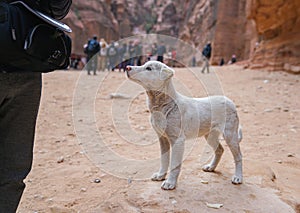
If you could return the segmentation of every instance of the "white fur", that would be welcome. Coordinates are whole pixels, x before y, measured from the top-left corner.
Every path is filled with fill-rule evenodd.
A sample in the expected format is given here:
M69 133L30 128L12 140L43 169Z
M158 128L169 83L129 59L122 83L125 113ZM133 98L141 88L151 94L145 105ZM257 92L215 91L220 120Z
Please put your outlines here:
M235 173L232 179L232 184L238 184L242 183L242 156L240 150L239 143L242 138L242 133L239 127L239 121L236 109L234 104L231 100L224 96L212 96L204 98L191 98L182 95L175 90L172 83L172 77L174 74L174 70L162 63L155 61L150 61L141 66L129 66L127 72L128 78L144 87L148 96L148 104L151 114L151 123L159 138L161 150L161 165L159 171L152 176L152 181L160 181L165 180L162 184L161 188L167 190L175 189L183 158L184 146L184 142L186 139L204 136L209 144L214 150L214 157L210 163L203 166L203 170L207 172L214 171L220 160L224 149L219 142L219 135L222 134L233 155L235 163ZM168 171L170 158L171 156L170 172L166 180L165 179Z

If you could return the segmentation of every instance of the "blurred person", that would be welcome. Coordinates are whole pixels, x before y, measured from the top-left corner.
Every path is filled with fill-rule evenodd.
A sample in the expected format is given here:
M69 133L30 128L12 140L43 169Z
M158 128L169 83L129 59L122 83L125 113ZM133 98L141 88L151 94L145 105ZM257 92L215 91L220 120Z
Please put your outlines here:
M192 60L192 67L196 67L196 57L197 56L193 55Z
M118 59L118 50L116 46L115 47L115 42L112 42L107 51L107 53L109 61L109 71L114 71L114 69L116 68L118 61L117 63Z
M155 56L157 53L157 43L154 43L151 47L151 56Z
M223 66L225 63L224 58L221 58L219 65L219 66Z
M85 48L85 52L87 55L87 72L89 76L90 74L90 72L93 71L93 74L96 75L96 73L98 62L98 53L100 50L100 45L98 41L97 42L97 37L95 34L92 39L89 40Z
M205 69L207 69L207 73L209 73L209 62L211 55L212 49L211 44L209 41L203 49L202 52L204 62L204 66L202 70L202 73L205 73Z
M157 61L159 61L163 63L164 59L164 55L166 52L166 48L163 42L157 47L157 53L156 51L157 57Z
M137 66L141 66L142 62L143 54L143 48L139 41L137 41L135 47L136 63Z
M234 53L228 63L229 64L233 64L237 62L237 59L235 54Z
M108 45L104 38L101 38L99 43L101 48L100 50L100 54L99 69L101 71L105 71L105 70L107 67L107 53Z
M122 68L125 72L126 68L127 67L125 66L130 65L130 58L129 49L129 45L126 43L124 43L123 46L123 57L122 64Z
M118 57L117 61L118 65L117 66L119 70L120 73L123 68L123 71L125 71L125 68L123 66L124 55L126 51L126 43L121 45L118 47Z
M135 55L136 57L135 50L135 45L132 40L131 42L130 40L128 48L129 52L129 65L134 66L135 64Z

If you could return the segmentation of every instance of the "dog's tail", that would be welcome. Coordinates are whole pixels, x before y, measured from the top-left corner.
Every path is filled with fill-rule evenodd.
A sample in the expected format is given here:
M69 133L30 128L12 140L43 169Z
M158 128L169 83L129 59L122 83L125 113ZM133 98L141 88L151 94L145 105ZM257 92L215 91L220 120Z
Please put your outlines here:
M243 137L242 131L242 127L243 126L239 125L238 132L238 142L240 143Z

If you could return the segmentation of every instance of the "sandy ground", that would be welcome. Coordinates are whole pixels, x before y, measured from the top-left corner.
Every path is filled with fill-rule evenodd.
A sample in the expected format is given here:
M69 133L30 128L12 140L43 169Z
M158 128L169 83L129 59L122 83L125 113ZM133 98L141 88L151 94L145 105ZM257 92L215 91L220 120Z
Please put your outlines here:
M177 188L173 191L164 191L160 189L160 182L153 182L149 179L150 175L158 169L159 145L149 122L149 112L145 104L146 96L142 88L128 81L124 73L115 72L113 73L103 72L95 76L87 76L85 72L73 71L63 71L43 74L43 92L41 106L39 113L32 171L26 180L27 187L18 210L19 213L36 212L194 212L300 212L300 145L299 141L300 131L300 77L280 72L273 72L245 70L238 66L228 66L215 69L214 73L199 75L200 69L177 69L174 81L176 86L182 93L196 97L202 97L208 94L225 94L236 103L243 129L244 138L241 144L244 161L244 184L238 186L231 184L230 180L234 167L231 153L222 139L225 150L223 157L215 173L204 173L200 167L210 158L211 152L203 138L187 142L185 159ZM209 208L207 204L224 204L220 209Z

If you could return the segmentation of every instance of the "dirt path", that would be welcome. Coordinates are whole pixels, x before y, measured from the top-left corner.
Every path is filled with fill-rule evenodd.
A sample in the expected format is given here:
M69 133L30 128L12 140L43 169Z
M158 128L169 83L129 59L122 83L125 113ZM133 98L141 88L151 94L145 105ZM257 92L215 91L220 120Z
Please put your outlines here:
M35 212L197 212L300 212L300 145L299 141L300 131L300 76L290 75L286 73L244 70L238 66L227 66L216 69L215 73L198 75L199 69L177 69L174 81L178 89L183 93L197 97L205 96L209 94L225 94L237 104L244 137L241 146L244 158L244 184L237 186L231 184L230 179L234 167L232 157L226 144L224 155L215 173L204 173L200 167L209 159L211 152L202 139L187 142L185 158L177 189L173 191L164 191L160 189L160 183L150 181L149 177L158 167L159 148L155 134L149 124L149 113L145 104L146 96L143 89L129 82L123 73L100 73L96 76L88 76L78 71L56 72L45 74L41 107L39 115L34 155L34 162L32 171L26 180L27 186L18 213ZM207 207L206 203L224 205L218 210ZM110 98L112 92L115 98Z

